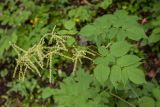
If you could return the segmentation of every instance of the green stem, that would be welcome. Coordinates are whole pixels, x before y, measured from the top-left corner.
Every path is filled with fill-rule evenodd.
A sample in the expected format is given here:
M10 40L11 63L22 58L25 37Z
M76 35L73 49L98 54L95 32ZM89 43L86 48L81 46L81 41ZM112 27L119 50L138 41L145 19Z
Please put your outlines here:
M49 74L49 81L51 84L52 80L52 55L49 56L50 60L50 64L49 67L50 65Z
M117 98L127 104L131 107L137 107L132 104L128 102L124 99L120 97L113 93L110 93L111 95Z
M75 58L74 66L72 74L75 75L76 67L77 69L77 64L78 60L76 59Z

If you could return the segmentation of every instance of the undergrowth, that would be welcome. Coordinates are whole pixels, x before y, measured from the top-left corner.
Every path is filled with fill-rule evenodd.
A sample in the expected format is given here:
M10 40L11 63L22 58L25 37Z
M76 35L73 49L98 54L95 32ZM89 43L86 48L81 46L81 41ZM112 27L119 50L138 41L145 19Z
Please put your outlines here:
M159 70L160 66L160 55L159 51L160 35L159 25L160 19L159 14L160 10L159 7L160 3L159 0L129 0L131 1L123 0L39 0L2 0L0 3L0 104L3 107L59 107L160 107L160 89L159 85L160 81L160 74Z

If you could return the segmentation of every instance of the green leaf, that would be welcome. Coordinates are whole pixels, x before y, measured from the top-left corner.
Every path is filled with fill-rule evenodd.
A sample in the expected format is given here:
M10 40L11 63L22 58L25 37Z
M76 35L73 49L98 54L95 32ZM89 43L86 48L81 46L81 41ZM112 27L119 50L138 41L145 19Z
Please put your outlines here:
M101 32L102 30L104 33L105 30L110 28L112 24L112 18L115 18L111 15L104 15L102 16L97 18L94 23L93 23L95 27L97 26L101 28Z
M152 33L149 37L149 43L155 43L159 41L160 41L160 29L159 28L155 28Z
M87 6L79 6L78 8L72 9L69 11L68 16L75 19L77 18L83 21L87 21L91 20L92 16L91 18L92 14L93 10L92 12Z
M110 28L107 35L110 40L115 38L117 35L118 33L119 35L119 29L115 28ZM118 35L118 37L119 37L119 36ZM120 37L121 37L121 36L120 35Z
M94 70L94 75L97 80L102 84L107 80L110 73L110 71L109 67L105 66L107 65L99 64L99 66L98 64Z
M78 32L77 31L73 29L71 30L61 30L57 32L58 34L63 35L74 35Z
M122 101L118 101L117 103L117 107L129 107L127 103L126 105L126 103Z
M128 38L133 40L137 40L135 41L142 39L140 38L145 38L145 36L146 36L143 28L139 26L130 26L130 27L126 29L126 33L128 34Z
M110 50L112 55L116 57L119 57L125 55L127 52L128 54L129 49L130 51L131 45L125 41L120 41L115 43L111 46Z
M116 18L112 19L113 21L113 26L117 28L120 28L124 26L126 22L126 20L128 17L127 13L128 14L126 11L122 10L118 10L114 13L114 17ZM125 17L125 21L124 19ZM128 22L127 24L129 24Z
M155 43L159 41L160 41L160 34L152 34L149 38L149 43Z
M92 79L91 75L88 74L90 73L86 73L83 69L80 68L80 70L79 68L76 74L78 76L76 77L75 78L76 81L82 81L80 82L84 84L82 85L80 85L85 87L89 86L92 81L93 77Z
M75 22L71 20L66 21L64 23L64 27L69 30L76 28L75 27Z
M128 67L123 69L125 70L124 71L128 72L128 74L129 80L136 84L142 84L146 82L145 80L145 76L142 70L138 69L139 68Z
M87 25L82 28L79 34L82 36L86 37L87 39L92 41L96 43L98 45L102 44L105 40L106 42L107 36L107 32L108 30L111 26L111 20L110 15L104 15L104 16L97 18L94 23L90 24Z
M107 56L106 60L107 60L109 64L115 63L116 62L116 58L111 54L109 53Z
M121 30L118 31L117 40L120 41L124 41L125 40L127 36L126 31L121 29Z
M122 78L122 82L124 85L125 86L127 84L129 76L128 78L128 74L126 70L124 69L123 68L121 74Z
M0 76L3 78L8 74L8 70L6 69L2 70L1 69Z
M134 55L126 55L124 56L123 56L118 59L117 60L117 64L122 67L124 67L132 65L139 64L139 61L142 60L138 57Z
M0 58L2 58L4 51L8 49L11 45L10 46L9 42L14 43L16 43L17 39L17 37L16 32L13 32L12 35L6 35L8 36L4 35L0 40Z
M43 89L42 90L42 99L44 99L48 98L53 95L54 91L54 90L48 87Z
M85 26L81 29L80 34L81 35L88 38L95 35L97 32L94 32L98 30L97 29L95 26L89 24Z
M112 0L104 0L104 1L99 4L98 3L99 7L100 7L104 9L108 8L109 5L112 4Z
M68 40L66 41L68 46L72 46L76 41L75 42L75 38L71 37L66 39Z
M110 80L115 88L116 87L118 86L118 82L122 81L121 80L121 68L119 66L115 65L111 68Z
M108 57L104 56L106 57L97 57L94 61L95 64L101 64L108 65L109 61L108 63Z
M106 56L108 53L108 51L105 46L100 46L98 47L98 51L102 56Z
M99 91L99 85L94 85L93 80L94 80L93 76L92 76L80 69L75 73L77 73L76 76L72 76L65 78L64 79L62 83L60 84L60 88L56 89L54 89L54 99L57 104L58 107L104 107L103 105L107 103L108 103L107 97L106 94L108 93L103 94L103 97ZM90 84L93 83L92 85ZM91 99L93 100L88 100ZM104 100L105 98L105 102ZM106 105L105 107L107 107Z
M150 98L152 97L145 96L141 98L138 103L139 107L155 107L155 103L154 99Z
M153 89L152 93L156 100L160 101L160 89L158 88L154 88L156 89Z
M110 53L108 54L106 55L108 56L97 57L94 61L95 64L101 64L108 65L116 63L114 62L116 61L114 55L113 57Z
M154 107L160 107L160 101L158 101L157 103L156 101L156 106Z

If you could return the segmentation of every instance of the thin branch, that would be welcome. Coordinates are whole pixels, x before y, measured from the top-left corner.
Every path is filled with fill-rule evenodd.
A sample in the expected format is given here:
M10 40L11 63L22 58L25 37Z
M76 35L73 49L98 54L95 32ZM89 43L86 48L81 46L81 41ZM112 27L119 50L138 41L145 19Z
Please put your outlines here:
M111 93L109 94L117 98L127 104L131 107L136 107L136 106L128 102L124 99L113 93Z

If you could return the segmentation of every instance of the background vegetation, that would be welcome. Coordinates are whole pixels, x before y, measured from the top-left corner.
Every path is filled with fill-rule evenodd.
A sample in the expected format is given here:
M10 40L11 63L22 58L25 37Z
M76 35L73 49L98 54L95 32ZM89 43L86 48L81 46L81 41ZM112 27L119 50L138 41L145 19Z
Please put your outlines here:
M159 0L1 0L0 3L0 105L3 107L160 107L160 89L159 85L160 81L160 2Z

